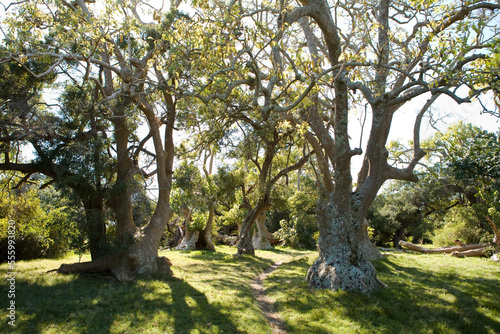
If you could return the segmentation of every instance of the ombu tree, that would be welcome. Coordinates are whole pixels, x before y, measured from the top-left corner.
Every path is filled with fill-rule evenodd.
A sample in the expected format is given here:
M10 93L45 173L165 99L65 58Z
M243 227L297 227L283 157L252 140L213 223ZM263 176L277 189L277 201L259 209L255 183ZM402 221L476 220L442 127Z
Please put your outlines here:
M425 153L420 146L420 125L424 114L437 98L444 95L459 103L470 102L492 87L485 83L485 77L495 80L495 56L492 52L498 47L498 37L495 22L500 4L486 1L460 2L404 2L385 0L373 2L338 2L332 5L327 0L302 0L299 7L290 2L281 1L276 21L280 28L273 40L278 41L294 31L300 22L313 66L308 75L320 76L317 93L312 91L310 104L297 113L288 112L285 116L293 122L306 122L311 128L305 135L319 158L318 165L323 181L323 201L318 208L319 241L319 257L309 270L307 277L310 286L314 288L357 290L367 293L382 286L376 275L373 265L366 259L362 245L363 220L378 191L387 179L418 181L413 169ZM406 166L399 168L389 165L386 145L394 114L418 97L427 97L415 119L413 139L413 158ZM358 137L350 141L348 130L350 108L355 106L355 98L366 106L370 128L365 148L351 148L352 144L362 146ZM351 175L351 159L364 152L363 162L355 184ZM269 9L268 13L277 13L276 9ZM280 103L281 96L277 96L275 102ZM294 68L289 61L288 68Z
M114 141L116 178L114 184L114 198L108 200L116 215L117 246L110 254L95 261L61 267L61 271L110 270L120 279L127 279L138 274L147 274L157 271L170 272L168 259L158 257L158 248L163 231L172 214L169 204L174 151L173 137L177 99L175 94L178 80L169 68L173 64L171 48L173 26L183 19L176 10L177 3L164 14L160 9L154 11L153 16L158 22L143 23L140 10L136 4L123 1L117 4L102 2L90 5L78 0L72 3L55 1L38 1L22 2L13 14L5 21L10 53L1 59L1 63L14 62L38 78L53 73L66 77L78 84L93 82L99 95L95 102L111 121L112 126L105 130L112 132ZM131 191L128 185L136 174L148 174L140 168L142 152L154 157L156 175L158 183L157 204L149 223L139 229L133 222ZM144 118L149 127L149 133L140 138L133 135L134 127L129 121L138 115ZM39 58L49 59L49 67L43 71L32 70L26 66L26 61ZM148 140L152 140L153 152L148 151L145 145Z
M269 208L271 190L278 180L290 172L299 168L307 161L307 157L297 157L287 165L279 166L274 159L280 150L286 150L288 139L297 129L286 122L282 117L275 113L276 107L283 111L291 109L303 100L314 83L298 79L291 82L289 86L284 86L280 81L277 58L270 62L273 53L276 49L270 47L269 40L274 33L273 27L267 25L260 9L256 11L251 3L248 9L245 4L216 2L198 3L197 15L207 22L214 22L213 26L204 30L199 45L186 46L185 54L190 54L191 65L189 73L197 73L190 81L192 87L179 86L184 96L193 98L203 103L197 116L201 119L217 119L226 127L222 132L217 125L208 129L207 133L212 132L219 133L221 138L240 143L245 146L245 159L259 171L255 183L250 187L255 198L253 202L244 199L242 205L247 207L248 211L241 225L239 236L238 254L253 254L251 228L257 218ZM274 105L274 96L283 95L287 96L286 103L282 106Z

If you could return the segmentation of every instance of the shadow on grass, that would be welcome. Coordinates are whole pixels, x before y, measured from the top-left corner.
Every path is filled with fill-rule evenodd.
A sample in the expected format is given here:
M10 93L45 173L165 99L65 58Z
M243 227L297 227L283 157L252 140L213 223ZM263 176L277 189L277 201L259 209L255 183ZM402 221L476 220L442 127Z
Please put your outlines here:
M256 276L273 264L272 260L261 258L257 256L243 256L231 255L220 253L204 253L194 252L189 258L203 261L203 266L189 268L192 273L193 277L201 277L204 283L208 284L214 287L218 290L228 292L243 297L251 297L252 295L249 285L250 281Z
M0 332L29 333L55 332L96 333L135 333L152 332L181 334L197 330L201 333L221 332L230 333L240 333L234 323L218 306L210 304L205 295L194 288L189 284L177 278L153 278L130 283L117 282L114 278L84 274L76 276L68 277L46 284L18 279L16 283L16 302L17 312L16 327L12 328L5 323L0 324ZM2 297L0 304L3 310L8 306ZM2 281L2 288L6 288Z
M310 264L305 259L282 265L275 277L270 277L268 293L278 296L276 304L279 312L286 312L291 319L287 319L287 328L290 333L453 333L500 333L500 293L498 289L498 279L463 279L454 274L444 272L436 273L431 270L424 270L397 264L387 258L375 263L378 275L390 288L376 291L370 296L354 293L310 290L304 278Z

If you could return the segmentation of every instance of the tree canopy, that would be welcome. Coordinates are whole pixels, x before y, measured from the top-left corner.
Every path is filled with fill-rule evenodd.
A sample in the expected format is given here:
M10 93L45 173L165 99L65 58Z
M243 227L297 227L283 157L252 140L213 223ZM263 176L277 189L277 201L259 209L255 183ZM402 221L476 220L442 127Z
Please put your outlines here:
M163 6L151 1L34 1L12 3L2 23L3 43L0 58L3 87L15 77L22 86L20 98L7 89L2 96L2 127L3 159L0 168L26 173L25 182L36 171L73 188L87 206L88 235L94 237L93 265L68 267L64 270L110 269L121 279L169 268L168 260L158 258L157 251L163 231L173 215L171 195L176 169L186 165L174 165L174 156L216 154L241 161L244 175L241 206L248 209L240 230L238 254L254 253L249 234L252 224L270 207L272 191L280 179L300 170L310 161L312 176L317 179L318 197L317 213L319 257L306 276L311 288L358 290L368 293L381 286L372 264L365 259L378 256L368 239L365 218L380 188L389 179L417 182L416 166L426 153L419 137L422 118L439 96L448 96L457 103L468 103L492 94L498 101L498 12L500 4L488 1L391 1L364 2L313 0L266 2L236 1L192 1L183 13L181 0ZM421 96L427 98L416 115L410 159L401 165L390 164L387 143L394 115ZM134 223L131 183L154 176L157 181L156 206L147 224ZM366 111L367 139L351 138L348 131L351 111ZM109 246L101 214L105 206L112 208L116 222L116 237ZM58 107L44 107L41 87L63 87ZM14 146L29 143L35 148L37 157L32 162L14 161ZM351 159L360 154L364 159L354 184L351 172ZM177 129L191 135L192 142L181 147L174 143ZM478 178L485 172L471 165L454 164L454 174L471 168ZM483 111L498 114L496 103L483 102ZM26 126L26 114L36 115L37 124ZM207 199L207 210L215 210L215 194ZM54 123L54 131L34 131ZM206 173L207 182L211 184L211 173ZM141 123L148 129L140 132Z

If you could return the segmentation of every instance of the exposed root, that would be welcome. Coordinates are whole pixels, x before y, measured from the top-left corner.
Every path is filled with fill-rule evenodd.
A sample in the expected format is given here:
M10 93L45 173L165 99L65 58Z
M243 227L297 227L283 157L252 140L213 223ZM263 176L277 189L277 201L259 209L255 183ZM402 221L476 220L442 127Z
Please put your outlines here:
M63 264L57 269L48 271L68 274L71 273L110 273L121 281L129 281L139 275L143 275L158 274L166 276L172 276L172 272L170 268L172 265L171 261L165 257L156 257L153 264L146 267L137 262L135 258L131 256L121 256L114 255L87 262L67 264Z

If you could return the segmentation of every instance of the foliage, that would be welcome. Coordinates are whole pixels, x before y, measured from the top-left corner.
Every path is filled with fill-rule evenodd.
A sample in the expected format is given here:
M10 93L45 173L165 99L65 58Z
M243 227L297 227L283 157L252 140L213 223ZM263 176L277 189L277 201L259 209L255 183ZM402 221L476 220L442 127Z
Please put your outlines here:
M53 190L49 189L36 191L32 186L13 191L4 190L0 199L0 221L1 225L0 246L3 256L7 255L7 246L8 226L9 222L15 224L16 250L16 260L42 258L49 258L60 257L77 245L78 231L76 220L78 213L69 205L69 201ZM7 260L4 256L1 261Z
M315 209L317 201L316 196L316 192L310 188L309 189L305 188L307 190L295 190L292 195L288 198L284 207L288 210L288 219L282 219L280 222L280 229L274 234L276 238L283 240L284 245L295 248L303 248L310 249L316 247L316 241L313 234L317 231L317 223L315 213Z
M470 124L458 123L449 127L446 132L436 134L424 143L428 151L424 168L419 172L419 182L415 183L395 181L380 194L373 204L369 214L371 226L375 228L374 238L377 243L384 244L394 241L395 247L401 237L416 242L429 238L438 245L453 245L456 238L465 243L489 242L492 238L491 230L487 221L487 216L497 221L499 180L498 158L500 151L500 146L497 134L487 132ZM395 159L401 160L402 153L405 149L401 144L394 144L392 148Z
M391 182L387 188L376 198L370 209L368 217L370 225L374 230L372 239L377 245L386 246L391 242L394 247L398 247L399 240L403 239L415 242L425 241L429 242L429 235L437 226L435 222L441 220L447 209L447 203L442 201L443 197L449 194L436 180L423 173L419 173L420 180L416 183L412 183L405 181L397 181Z
M435 230L432 239L433 243L437 246L448 246L452 244L454 240L459 240L464 243L469 244L474 244L482 242L490 242L491 240L490 235L485 235L484 230L481 226L480 221L474 213L473 209L469 207L461 207L450 211L444 218L443 226Z

